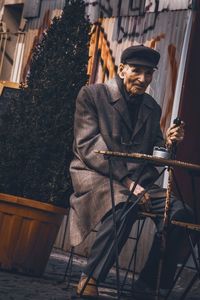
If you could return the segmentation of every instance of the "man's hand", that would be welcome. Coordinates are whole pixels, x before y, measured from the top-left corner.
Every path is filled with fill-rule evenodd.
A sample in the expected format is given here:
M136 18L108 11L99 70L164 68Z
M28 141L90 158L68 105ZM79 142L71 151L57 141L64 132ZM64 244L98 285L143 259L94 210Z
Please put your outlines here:
M135 183L135 182L130 179L131 178L128 178L128 177L123 180L123 185L125 186L131 191ZM134 191L133 192L134 195L139 196L144 192L144 188L138 184L135 187ZM139 205L140 204L143 204L149 201L150 199L150 195L146 192L140 201Z
M182 141L184 137L184 125L185 125L183 121L180 122L182 123L178 126L175 124L168 128L166 132L166 145L169 149L171 147L173 142L177 142L178 143Z

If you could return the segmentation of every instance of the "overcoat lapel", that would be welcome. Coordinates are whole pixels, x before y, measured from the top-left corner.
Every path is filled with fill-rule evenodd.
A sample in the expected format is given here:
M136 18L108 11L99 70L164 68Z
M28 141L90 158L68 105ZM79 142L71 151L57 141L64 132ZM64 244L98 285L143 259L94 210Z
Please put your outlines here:
M143 101L139 111L138 118L132 136L131 140L132 139L134 138L134 137L144 125L147 119L151 113L152 111L152 107L147 98L145 94L143 96Z
M127 126L131 131L133 130L131 122L129 115L128 108L126 102L126 101L122 95L121 94L116 81L114 78L106 83L106 87L107 86L110 93L110 101L113 105L113 106L118 112Z
M135 138L134 137L144 125L147 119L152 112L153 107L144 93L143 97L142 104L139 111L138 119L135 126L134 130L133 130L131 122L127 105L126 101L122 95L121 94L116 81L114 78L106 83L107 86L111 96L110 100L113 104L114 107L120 114L125 123L131 131L133 131L131 139Z

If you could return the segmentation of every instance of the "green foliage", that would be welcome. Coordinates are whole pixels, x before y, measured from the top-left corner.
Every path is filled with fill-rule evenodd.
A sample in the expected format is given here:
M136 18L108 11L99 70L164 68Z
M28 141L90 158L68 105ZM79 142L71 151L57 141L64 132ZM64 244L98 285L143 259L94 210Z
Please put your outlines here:
M23 125L23 109L22 92L19 90L15 90L8 88L4 89L3 93L0 98L0 163L0 192L9 193L11 194L22 195L21 185L19 179L23 170L24 160L25 154L24 156L23 142L22 144L24 130Z
M28 87L23 90L22 97L19 98L20 104L20 111L21 119L20 128L23 127L23 135L20 130L20 143L24 147L18 147L14 156L23 157L17 176L16 192L10 181L10 187L6 187L6 191L18 194L34 199L62 206L67 206L68 198L72 191L71 183L69 173L69 165L72 158L73 124L73 120L75 100L79 90L87 81L86 69L88 58L88 42L89 22L85 19L84 14L85 9L83 0L67 0L63 13L61 18L54 18L52 24L34 50L28 81ZM24 149L21 154L20 149Z

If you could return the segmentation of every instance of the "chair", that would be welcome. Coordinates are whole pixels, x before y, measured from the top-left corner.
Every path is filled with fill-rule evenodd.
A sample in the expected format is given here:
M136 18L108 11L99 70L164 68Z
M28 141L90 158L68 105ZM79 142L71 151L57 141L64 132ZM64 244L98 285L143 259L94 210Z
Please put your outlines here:
M177 226L181 227L185 229L190 249L190 253L189 254L184 261L180 269L175 278L172 286L168 294L165 299L169 299L168 298L173 288L181 274L191 254L194 263L195 269L195 273L186 288L180 299L181 300L185 299L185 298L198 278L200 279L200 224L187 223L173 220L172 223L173 224ZM197 247L197 252L196 254L195 247L196 245ZM194 234L195 232L195 236L191 236Z
M120 298L123 293L131 293L134 285L134 281L136 274L137 259L138 251L138 244L142 234L145 222L146 219L150 217L153 218L158 218L163 217L162 215L158 215L150 213L140 213L139 216L138 221L136 225L136 229L135 236L131 237L130 235L128 239L133 241L133 249L132 254L128 263L128 267L125 269L125 273L121 276L120 293ZM73 275L74 254L75 255L76 255L74 247L72 247L69 253L69 259L67 263L66 270L65 268L64 280L68 279L67 282L67 289L70 286ZM109 283L101 284L100 287L104 287L108 288L115 289L115 287ZM127 284L128 275L131 271L132 275L132 280L131 284ZM93 230L93 232L97 232L97 230ZM131 267L133 263L133 268L131 268Z

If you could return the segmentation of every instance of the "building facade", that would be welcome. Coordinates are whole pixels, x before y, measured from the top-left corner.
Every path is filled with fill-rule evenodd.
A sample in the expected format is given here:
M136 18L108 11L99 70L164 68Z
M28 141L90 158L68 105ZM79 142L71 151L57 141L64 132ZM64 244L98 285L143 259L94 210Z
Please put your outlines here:
M200 62L200 39L199 35L200 25L199 1L185 0L86 0L86 15L90 18L91 26L88 68L90 83L103 82L115 76L120 60L121 52L127 47L131 45L143 44L159 51L161 55L159 65L148 91L162 107L161 127L164 131L178 114L186 123L186 141L180 147L178 153L180 159L200 164L199 154L200 146L198 129L200 111L199 96L200 89L198 81ZM0 82L20 84L20 82L24 82L29 71L32 49L37 42L41 39L43 34L50 25L53 17L61 15L66 0L0 0ZM66 231L66 220L65 220L58 236L55 246L67 250L69 246ZM189 196L191 192L187 178L178 172L182 185L183 191L187 197L187 201L191 204ZM94 235L90 235L83 245L78 248L79 253L87 254ZM144 236L143 245L140 249L140 264L142 267L149 243ZM125 264L132 248L129 240L120 259ZM153 235L154 227L146 224L145 235L149 239ZM133 228L133 235L136 228Z
M1 0L0 9L0 80L8 81L18 83L25 81L27 75L29 70L29 66L31 58L31 51L35 44L41 39L42 35L50 25L53 18L61 15L65 0Z

